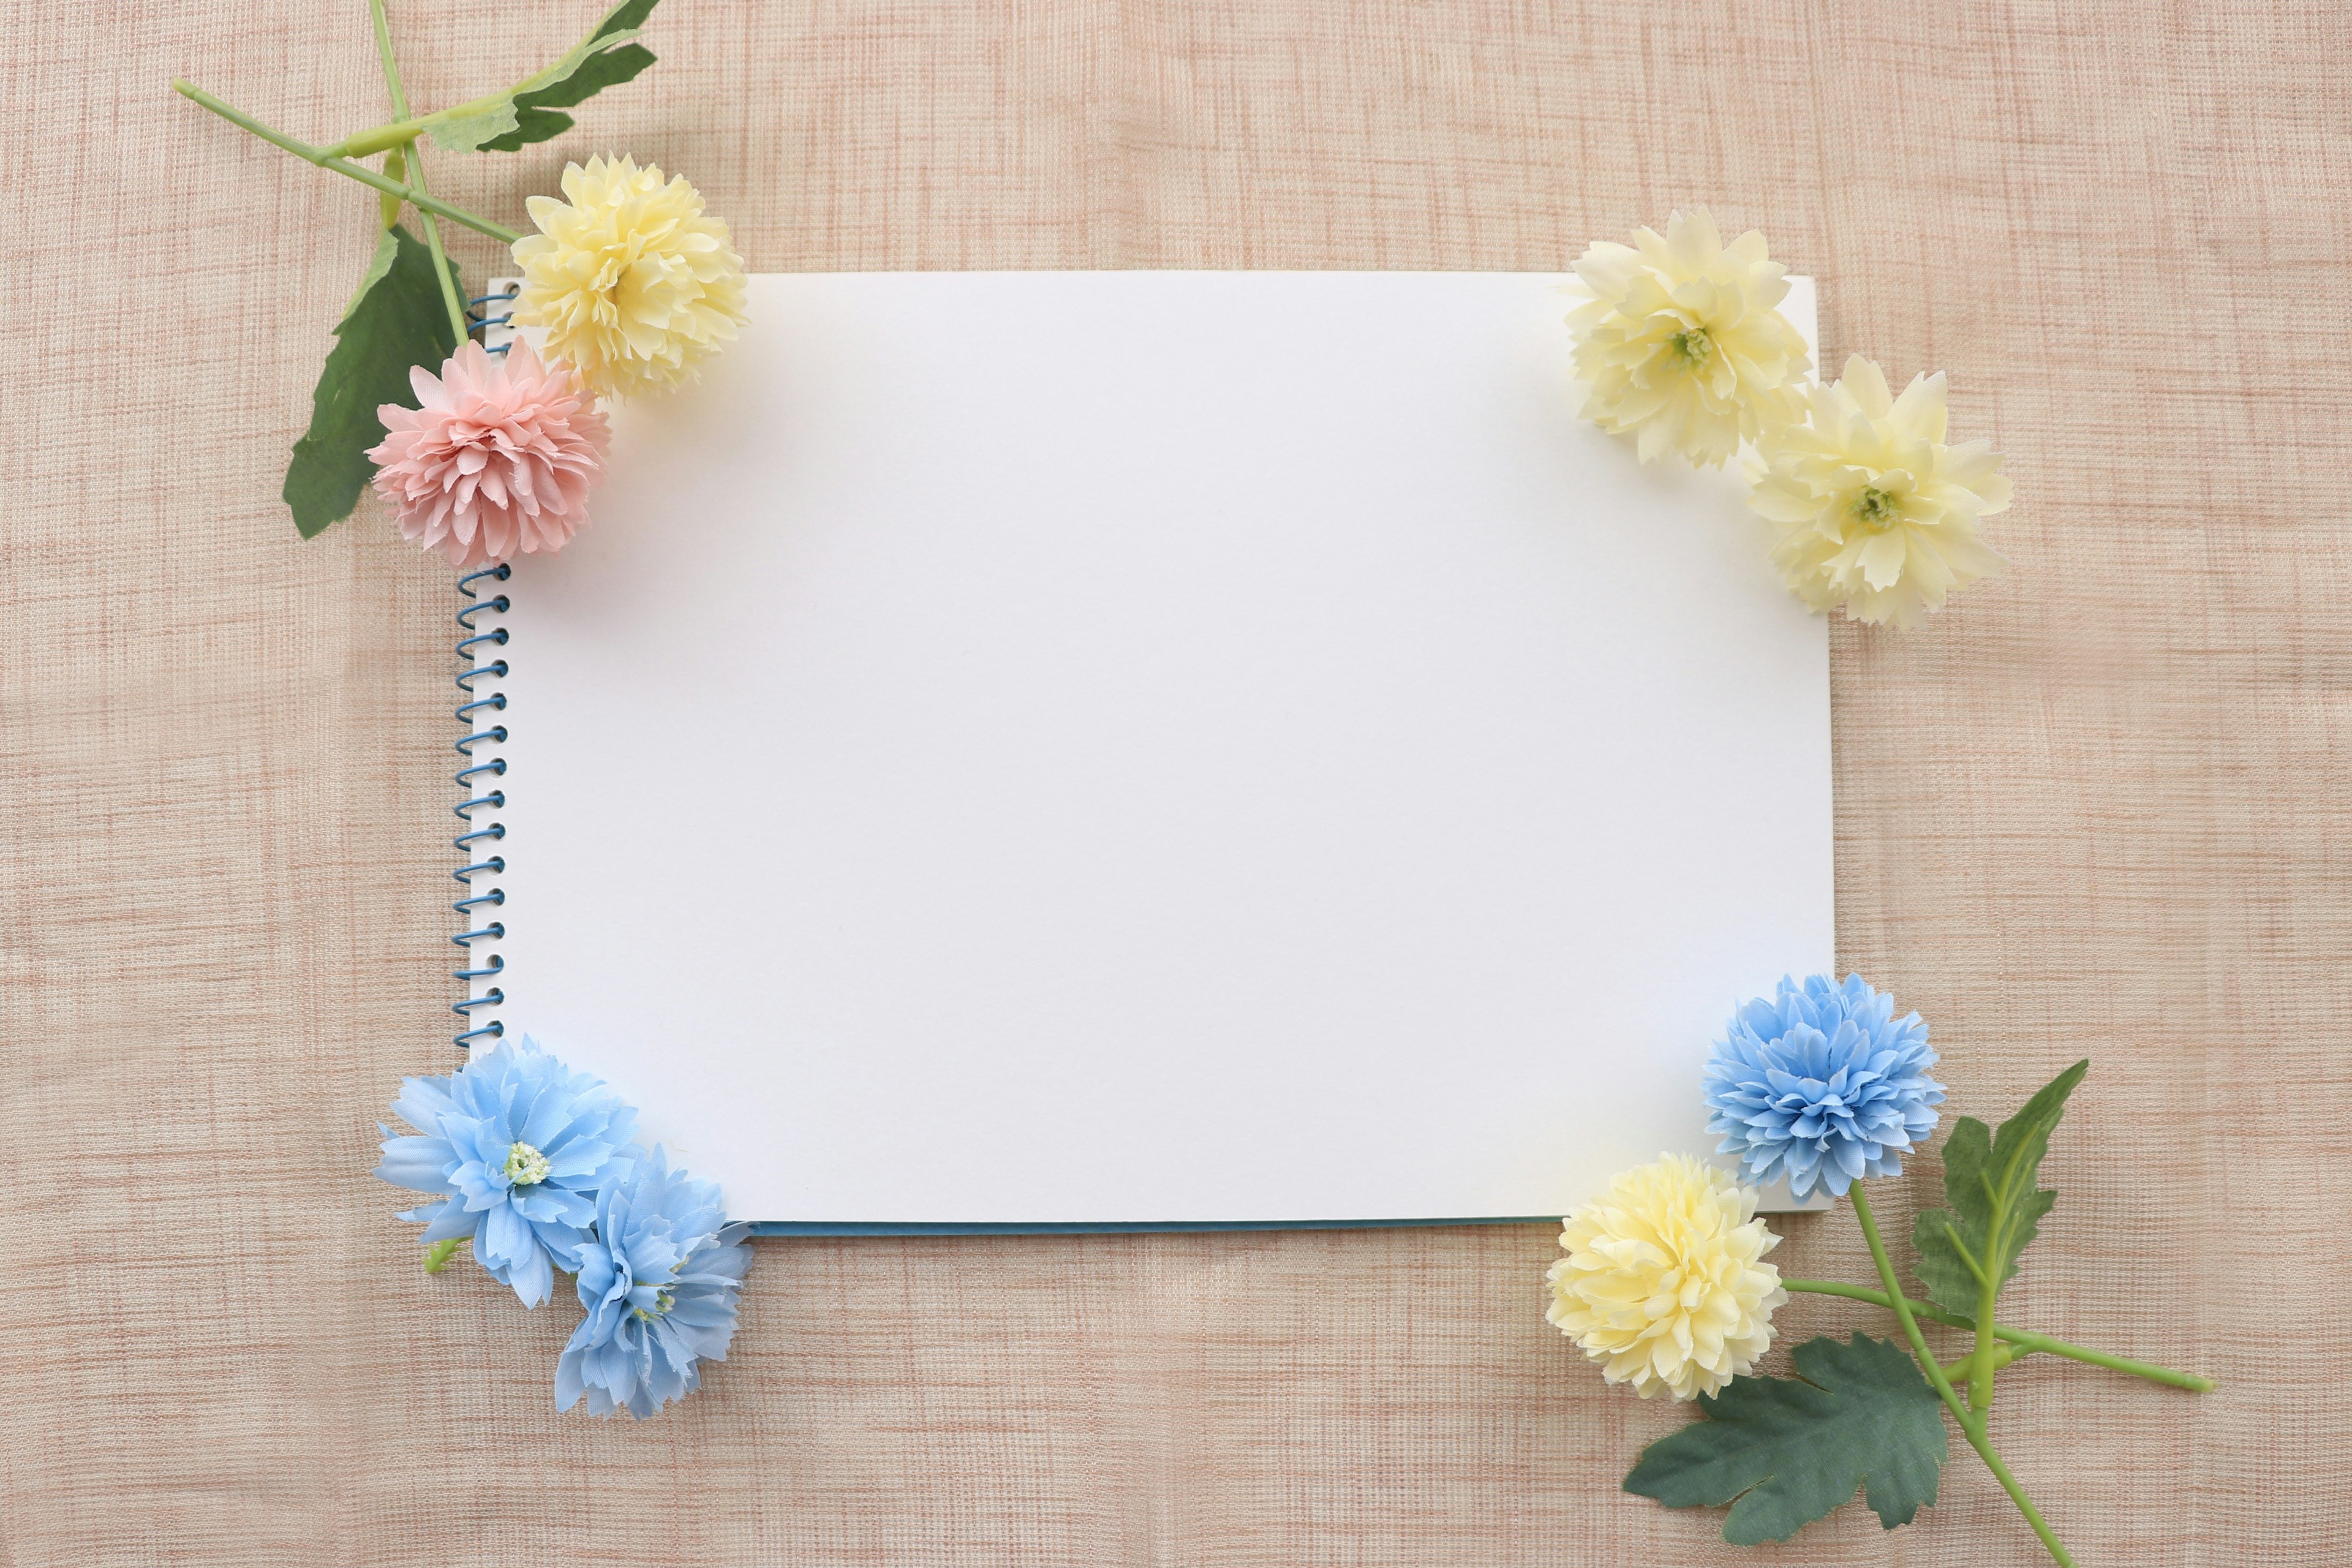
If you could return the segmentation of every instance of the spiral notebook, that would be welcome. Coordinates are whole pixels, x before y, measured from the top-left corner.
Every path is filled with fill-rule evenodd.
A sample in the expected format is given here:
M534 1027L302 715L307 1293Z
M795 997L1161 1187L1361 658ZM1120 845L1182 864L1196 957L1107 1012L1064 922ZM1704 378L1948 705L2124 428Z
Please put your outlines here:
M471 699L469 831L467 1042L529 1035L639 1104L645 1135L726 1188L730 1214L777 1232L878 1233L1433 1223L1558 1217L1623 1167L1671 1149L1707 1152L1699 1068L1735 1004L1833 960L1827 631L1779 585L1735 475L1653 464L1576 417L1562 275L1125 272L756 276L748 330L690 388L617 411L610 480L570 548L465 584ZM1801 279L1785 307L1811 339L1813 294Z

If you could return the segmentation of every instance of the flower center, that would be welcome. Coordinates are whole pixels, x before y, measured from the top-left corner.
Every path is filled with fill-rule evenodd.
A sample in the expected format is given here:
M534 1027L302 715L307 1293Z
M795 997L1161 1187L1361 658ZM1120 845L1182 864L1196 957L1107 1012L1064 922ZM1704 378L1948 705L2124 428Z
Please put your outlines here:
M634 1310L635 1316L641 1321L650 1321L667 1314L674 1306L674 1293L668 1289L663 1289L657 1293L656 1303L652 1309L639 1308Z
M1667 340L1669 348L1687 364L1696 365L1705 361L1711 352L1711 340L1707 328L1693 325L1675 332Z
M1873 487L1865 487L1851 505L1852 514L1857 523L1870 531L1883 533L1893 528L1900 520L1899 501L1893 493Z
M549 1175L551 1166L551 1161L536 1148L527 1143L519 1142L511 1144L503 1167L504 1174L511 1185L525 1186L539 1184Z

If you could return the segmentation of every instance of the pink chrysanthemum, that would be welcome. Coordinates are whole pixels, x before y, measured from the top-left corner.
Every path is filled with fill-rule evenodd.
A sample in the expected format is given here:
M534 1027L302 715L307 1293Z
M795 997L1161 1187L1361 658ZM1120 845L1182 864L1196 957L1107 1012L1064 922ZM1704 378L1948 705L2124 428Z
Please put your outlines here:
M419 407L379 406L386 438L368 454L378 466L374 488L394 510L402 535L464 569L501 563L518 553L559 551L585 522L587 492L604 478L609 425L562 365L545 366L520 342L501 359L469 341L446 362L438 379L418 365L410 372Z

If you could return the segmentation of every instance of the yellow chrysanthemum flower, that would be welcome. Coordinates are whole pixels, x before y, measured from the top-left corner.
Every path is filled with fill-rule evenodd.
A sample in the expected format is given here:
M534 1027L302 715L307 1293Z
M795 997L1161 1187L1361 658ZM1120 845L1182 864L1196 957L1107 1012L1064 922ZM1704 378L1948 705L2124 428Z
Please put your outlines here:
M1761 1260L1780 1241L1755 1215L1757 1194L1721 1170L1690 1155L1670 1155L1614 1177L1606 1196L1566 1217L1559 1244L1569 1255L1551 1266L1548 1275L1554 1298L1547 1317L1602 1366L1609 1383L1630 1382L1643 1399L1664 1393L1685 1400L1717 1392L1762 1357L1772 1340L1771 1312L1787 1299L1775 1267Z
M1575 369L1590 388L1582 414L1613 434L1634 434L1642 461L1675 449L1696 463L1717 467L1770 423L1796 414L1792 387L1811 367L1801 334L1776 308L1788 292L1784 265L1770 261L1764 237L1752 229L1726 247L1706 209L1673 215L1664 237L1646 227L1636 232L1634 247L1595 241L1573 268L1592 299L1567 318L1575 336Z
M585 385L601 395L627 395L668 388L691 377L696 363L730 340L745 319L745 278L724 221L707 216L698 192L682 176L665 182L660 168L598 158L568 165L561 181L565 201L534 195L527 209L541 232L517 240L512 250L524 279L515 315L517 324L546 328L545 357L566 361Z
M1948 594L1996 572L2008 563L1979 538L1979 519L2009 506L2011 484L1998 472L2002 458L1983 440L1946 447L1947 395L1943 374L1917 376L1899 397L1892 396L1879 366L1859 354L1848 360L1840 382L1808 388L1805 419L1767 431L1757 450L1761 467L1750 496L1753 509L1782 529L1772 557L1790 587L1818 610L1839 607L1857 621L1909 627L1942 605Z

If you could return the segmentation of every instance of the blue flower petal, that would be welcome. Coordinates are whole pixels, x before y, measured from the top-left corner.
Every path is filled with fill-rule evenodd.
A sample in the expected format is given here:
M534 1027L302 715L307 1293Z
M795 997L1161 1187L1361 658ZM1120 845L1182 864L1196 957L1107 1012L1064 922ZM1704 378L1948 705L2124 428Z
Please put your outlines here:
M1927 1074L1937 1059L1917 1013L1895 1019L1892 1000L1853 974L1842 984L1818 974L1801 984L1784 978L1773 998L1754 998L1738 1007L1707 1069L1704 1082L1711 1131L1727 1135L1722 1152L1742 1153L1750 1177L1763 1182L1784 1171L1801 1198L1817 1184L1842 1196L1857 1177L1900 1173L1900 1153L1932 1134L1945 1090Z
M551 1299L554 1272L550 1254L543 1247L530 1246L519 1256L501 1277L512 1287L525 1308L535 1307Z
M737 1298L751 1256L741 1227L727 1226L719 1188L668 1169L666 1153L657 1149L598 1194L594 1230L582 1248L577 1290L587 1313L559 1360L556 1397L562 1407L584 1400L592 1413L608 1415L622 1410L642 1419L700 1386L699 1360L721 1359L734 1331Z
M472 1237L478 1233L479 1217L465 1209L461 1205L452 1202L438 1206L438 1212L432 1215L419 1240L423 1245L429 1246L444 1241ZM416 1217L425 1217L425 1211L416 1211Z
M448 1079L441 1078L409 1078L404 1079L403 1091L393 1103L392 1111L414 1129L429 1135L438 1135L442 1117L456 1109L448 1086Z
M419 1136L395 1136L385 1139L381 1145L381 1163L373 1174L386 1182L417 1191L444 1194L454 1191L446 1173L456 1159L451 1146L444 1138Z
M414 1217L429 1220L429 1241L472 1234L479 1261L531 1305L549 1298L556 1268L573 1268L583 1227L593 1220L595 1195L634 1164L627 1144L636 1116L593 1076L572 1072L529 1039L500 1043L448 1077L407 1079L393 1110L422 1136L386 1140L379 1177L413 1189L451 1194L453 1203L411 1211ZM561 1150L562 1171L558 1182L553 1154L543 1180L520 1186L507 1174L509 1153L517 1142Z

